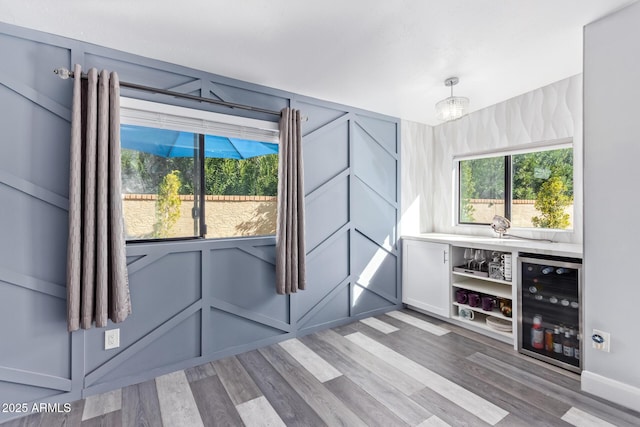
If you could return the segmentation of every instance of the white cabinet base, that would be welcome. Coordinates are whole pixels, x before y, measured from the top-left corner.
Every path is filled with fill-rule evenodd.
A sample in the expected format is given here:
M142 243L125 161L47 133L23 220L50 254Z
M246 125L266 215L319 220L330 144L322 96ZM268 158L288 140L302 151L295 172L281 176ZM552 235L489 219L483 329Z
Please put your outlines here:
M434 314L448 319L450 313L449 268L449 245L445 244L408 240L403 240L402 251L402 286L403 292L402 303L422 310L428 314Z

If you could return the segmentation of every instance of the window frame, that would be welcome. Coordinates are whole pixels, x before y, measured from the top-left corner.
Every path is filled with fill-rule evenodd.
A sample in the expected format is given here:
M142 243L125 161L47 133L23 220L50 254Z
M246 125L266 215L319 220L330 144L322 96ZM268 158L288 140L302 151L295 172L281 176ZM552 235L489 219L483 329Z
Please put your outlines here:
M264 235L252 236L206 237L207 231L206 217L205 161L205 134L253 140L262 142L279 143L279 122L275 122L219 113L174 105L120 96L120 125L130 125L189 132L198 135L198 163L195 171L199 189L194 196L197 202L198 224L199 235L176 237L137 239L127 239L126 244L169 242L197 240L264 238Z
M512 147L507 150L489 150L470 154L453 156L453 166L455 179L454 186L455 205L454 212L454 226L487 226L491 223L469 222L461 222L461 215L461 173L462 169L460 165L462 161L481 159L496 157L504 157L505 165L504 216L511 221L513 198L513 191L512 180L513 164L512 157L517 155L571 148L574 154L574 146L572 137L557 140L540 142ZM523 227L511 226L517 229L539 231L570 232L574 232L573 223L571 229L556 229L532 227ZM575 169L574 169L572 178L575 184Z

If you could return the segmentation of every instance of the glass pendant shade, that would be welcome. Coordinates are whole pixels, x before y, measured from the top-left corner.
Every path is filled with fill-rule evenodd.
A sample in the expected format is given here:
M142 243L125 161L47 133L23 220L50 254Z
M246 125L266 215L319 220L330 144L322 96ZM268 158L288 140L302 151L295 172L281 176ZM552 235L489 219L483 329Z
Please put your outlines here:
M458 119L466 114L469 104L469 99L465 97L458 97L453 95L453 86L457 84L460 80L456 77L451 77L445 80L444 85L451 88L451 96L441 101L436 104L436 115L439 120L444 121L448 121Z
M451 96L436 104L436 115L439 120L446 121L457 119L465 115L469 105L469 99L465 97Z

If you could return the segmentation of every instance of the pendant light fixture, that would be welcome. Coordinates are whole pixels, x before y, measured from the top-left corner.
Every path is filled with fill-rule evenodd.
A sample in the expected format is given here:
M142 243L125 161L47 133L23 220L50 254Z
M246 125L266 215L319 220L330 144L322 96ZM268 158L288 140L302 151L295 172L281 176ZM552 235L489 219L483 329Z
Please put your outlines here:
M453 86L457 84L460 80L456 77L451 77L445 80L444 84L451 88L451 96L443 100L439 101L436 105L436 115L439 120L446 121L455 120L465 115L469 105L469 99L465 97L459 97L453 96Z

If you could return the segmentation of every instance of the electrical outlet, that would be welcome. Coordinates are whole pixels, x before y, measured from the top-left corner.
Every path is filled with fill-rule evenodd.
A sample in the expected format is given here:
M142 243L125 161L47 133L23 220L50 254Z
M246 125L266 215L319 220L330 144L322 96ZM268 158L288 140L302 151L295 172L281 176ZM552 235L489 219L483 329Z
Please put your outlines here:
M120 346L120 340L119 327L118 329L106 330L105 333L105 350L117 348Z
M598 350L606 352L610 352L610 333L601 331L593 328L592 337L592 347Z

